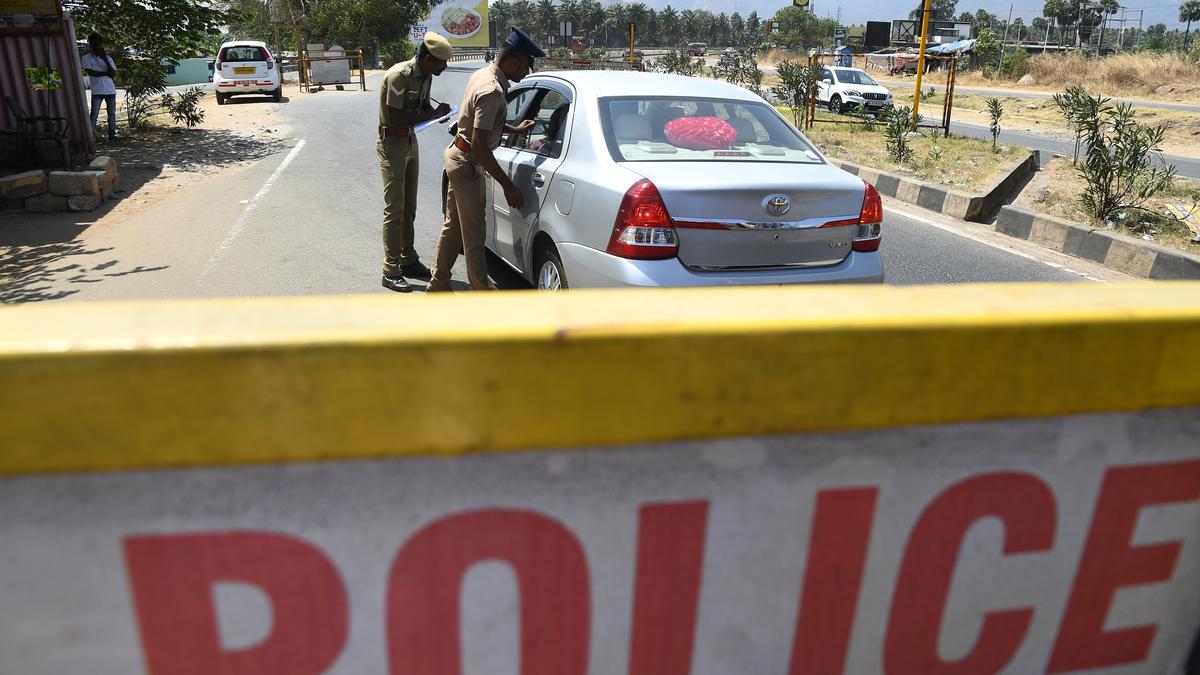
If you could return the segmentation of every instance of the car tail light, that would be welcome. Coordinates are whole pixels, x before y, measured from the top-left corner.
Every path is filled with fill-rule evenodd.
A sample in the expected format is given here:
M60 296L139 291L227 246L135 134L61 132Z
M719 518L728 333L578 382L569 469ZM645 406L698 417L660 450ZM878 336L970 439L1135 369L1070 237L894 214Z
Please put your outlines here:
M883 218L882 200L876 189L869 183L864 182L865 193L855 236L852 245L852 250L862 252L878 251L881 241L881 226Z
M651 260L672 258L678 254L678 238L670 216L658 190L650 180L642 179L633 185L625 194L619 209L607 249L610 254L629 259Z
M272 58L269 53L266 56L266 67L268 71L273 69L275 64Z
M865 191L859 218L827 222L820 227L825 228L847 226L856 226L856 231L852 244L852 250L860 252L872 252L878 250L881 242L881 225L883 218L882 202L879 193L872 185L864 181Z

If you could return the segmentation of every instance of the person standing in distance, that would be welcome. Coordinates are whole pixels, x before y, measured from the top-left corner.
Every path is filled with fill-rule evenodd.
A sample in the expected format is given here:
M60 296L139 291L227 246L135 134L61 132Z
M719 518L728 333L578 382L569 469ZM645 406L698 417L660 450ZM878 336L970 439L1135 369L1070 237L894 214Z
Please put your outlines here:
M446 217L435 251L433 274L427 292L450 291L451 272L460 250L465 252L468 280L473 290L489 289L485 251L485 172L495 178L502 187L506 201L513 209L520 209L525 205L522 192L499 166L493 154L500 143L502 132L521 132L533 125L532 119L516 125L506 125L507 92L510 84L519 82L532 71L535 58L546 56L544 51L521 30L514 28L492 63L472 75L468 81L461 108L457 134L443 155L448 181Z
M398 292L407 292L412 289L405 278L430 279L430 270L420 262L414 247L414 225L417 203L419 152L414 126L448 114L451 108L444 102L433 108L430 103L431 77L441 75L454 52L446 38L435 33L426 33L413 59L395 65L386 73L380 89L380 109L377 150L380 161L384 189L383 242L384 246L383 287Z
M114 79L116 71L114 62L104 49L102 36L93 32L88 39L90 51L81 58L81 65L90 79L91 93L91 102L90 121L93 129L96 128L101 103L106 104L107 114L108 136L109 140L117 139L116 122L116 89Z

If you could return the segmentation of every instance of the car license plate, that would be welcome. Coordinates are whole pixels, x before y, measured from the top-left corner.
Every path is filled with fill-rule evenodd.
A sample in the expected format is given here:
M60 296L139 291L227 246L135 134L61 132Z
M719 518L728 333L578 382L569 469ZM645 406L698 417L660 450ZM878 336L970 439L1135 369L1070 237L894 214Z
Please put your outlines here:
M235 74L252 74L256 71L254 67L235 67L234 70Z
M249 86L253 84L254 82L253 81L239 80L234 82L235 86Z

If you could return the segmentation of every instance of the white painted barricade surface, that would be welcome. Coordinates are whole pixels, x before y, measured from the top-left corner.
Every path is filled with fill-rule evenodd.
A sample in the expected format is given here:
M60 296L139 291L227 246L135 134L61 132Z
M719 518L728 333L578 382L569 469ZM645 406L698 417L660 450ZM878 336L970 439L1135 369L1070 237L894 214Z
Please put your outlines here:
M0 478L0 673L393 673L513 675L799 673L1182 673L1200 621L1200 409L1189 409L570 451L22 477Z

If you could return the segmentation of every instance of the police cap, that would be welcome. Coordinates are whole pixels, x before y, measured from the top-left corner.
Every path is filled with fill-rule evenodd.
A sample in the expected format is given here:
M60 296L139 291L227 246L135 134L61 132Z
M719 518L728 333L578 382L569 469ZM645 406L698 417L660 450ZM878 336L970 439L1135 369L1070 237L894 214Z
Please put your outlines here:
M453 52L452 46L446 38L439 34L431 32L426 32L423 37L423 44L426 49L433 57L443 61L449 61L452 56Z
M546 54L538 44L526 34L518 28L514 27L505 42L512 50L525 54L529 57L530 66L532 67L534 58L546 57Z

